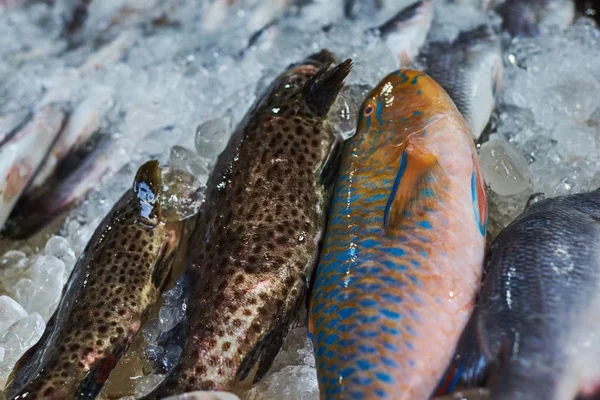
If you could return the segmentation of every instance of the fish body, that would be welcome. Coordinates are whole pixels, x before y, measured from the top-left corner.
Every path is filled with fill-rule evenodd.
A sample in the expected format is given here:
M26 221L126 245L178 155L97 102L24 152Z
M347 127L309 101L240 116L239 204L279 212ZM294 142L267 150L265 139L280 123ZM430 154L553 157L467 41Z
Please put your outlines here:
M118 360L125 351L144 322L150 307L157 299L170 270L170 265L181 234L181 225L174 223L165 224L161 219L161 205L158 197L163 187L157 161L150 161L139 169L133 189L126 192L99 226L76 265L68 282L56 312L50 320L40 341L26 353L16 365L6 391L8 399L50 399L95 398Z
M28 121L31 115L30 110L12 110L14 111L9 111L0 116L0 148L7 141Z
M326 233L310 301L309 326L315 349L319 388L323 399L351 398L428 399L443 374L471 312L479 284L484 251L486 216L485 187L474 144L464 120L447 94L434 80L420 71L400 70L385 77L365 100L360 114L357 133L345 143Z
M376 15L384 6L384 0L344 0L343 4L344 10L344 16L349 19L353 20L364 16L368 17L372 17Z
M491 399L529 399L572 400L579 395L590 399L600 395L600 321L598 317L600 308L600 190L591 192L543 200L531 205L496 238L490 248L486 264L486 275L480 296L478 328L480 342L488 361L497 366Z
M30 183L62 129L66 116L61 107L56 104L50 104L41 108L26 125L13 134L0 148L0 228L2 227L26 187Z
M187 268L192 288L188 303L187 339L178 366L148 398L160 398L174 394L199 390L229 390L236 382L260 379L267 371L279 349L303 301L308 281L316 264L319 242L324 231L329 194L327 187L332 155L338 141L327 115L351 67L349 60L327 71L323 68L335 60L333 55L324 50L289 68L277 78L251 109L234 133L226 148L219 157L207 183L206 196L196 226Z
M426 72L442 86L450 96L465 119L474 138L478 139L488 123L495 104L495 98L501 87L503 71L502 50L500 39L489 26L481 25L469 31L463 32L451 43L432 43L425 58Z
M103 104L102 106L103 99L100 97L89 97L77 106L69 116L64 128L60 136L54 145L30 186L26 189L26 194L32 194L41 187L52 176L60 162L77 148L85 143L93 134L97 132L100 126Z
M433 6L431 0L420 0L402 9L395 15L377 28L372 30L380 35L392 53L398 57L399 67L409 67L417 56L427 37L433 18Z

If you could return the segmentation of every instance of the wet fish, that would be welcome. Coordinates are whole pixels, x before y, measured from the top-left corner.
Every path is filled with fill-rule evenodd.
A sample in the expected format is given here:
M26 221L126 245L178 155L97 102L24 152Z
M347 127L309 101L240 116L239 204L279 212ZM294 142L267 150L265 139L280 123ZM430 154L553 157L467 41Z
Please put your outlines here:
M399 63L399 67L408 67L412 64L420 49L424 44L433 19L433 6L430 0L420 0L399 11L396 15L377 28L370 30L370 31L380 35L392 53L398 57Z
M442 376L472 310L481 275L487 217L485 186L474 143L464 120L448 95L432 78L417 70L399 70L385 77L363 102L357 133L345 143L325 238L315 278L310 308L309 325L315 349L317 372L321 398L359 398L428 399Z
M425 57L426 69L427 73L441 85L448 93L464 117L474 138L479 138L489 120L495 104L495 98L501 87L503 71L502 52L500 39L488 25L481 25L469 31L463 32L451 43L432 43L429 48Z
M0 116L0 148L7 141L30 119L31 113L29 110L23 109L25 110L12 110L7 112Z
M62 129L66 115L60 105L50 104L36 112L31 121L11 136L0 148L0 228L2 227L25 188L33 178L35 173L39 168Z
M575 3L571 0L507 0L495 8L496 12L503 18L503 29L508 32L511 36L526 37L531 37L539 35L541 26L556 26L560 28L565 28L573 23L575 15Z
M592 192L543 200L531 205L497 237L491 246L486 264L486 275L480 298L478 328L480 341L487 359L498 367L492 388L492 399L538 399L571 400L579 395L588 398L600 396L600 321L598 317L600 304L600 189Z
M488 390L484 389L470 389L461 391L448 395L441 397L437 397L433 400L486 400L490 398L490 394Z
M50 399L95 398L118 360L125 351L144 322L150 307L157 299L170 270L170 266L181 235L181 223L164 223L161 217L160 193L162 189L161 172L157 161L149 161L138 170L132 190L127 191L100 225L78 261L68 282L57 310L49 322L40 341L21 358L12 374L6 391L8 399Z
M91 136L98 131L105 106L106 99L98 96L93 96L86 99L75 108L70 114L62 132L39 171L36 175L31 185L27 188L26 193L35 196L34 192L40 188L53 174L61 161L70 154L78 147L86 143Z
M28 196L18 203L4 227L3 234L14 239L24 239L37 232L78 201L89 191L98 186L100 181L105 177L115 173L131 160L123 153L121 158L113 155L123 151L123 143L113 136L105 135L100 135L93 149L73 171L56 182L52 180L35 192L35 196Z
M324 50L293 66L275 80L249 112L220 156L207 184L206 196L196 227L187 269L192 287L188 305L187 340L178 366L148 398L161 398L169 395L197 390L228 390L237 383L258 380L267 372L287 333L303 300L307 284L317 260L318 245L324 229L328 197L327 183L333 170L332 155L338 141L326 116L351 68L350 59L331 69L325 70L335 57Z

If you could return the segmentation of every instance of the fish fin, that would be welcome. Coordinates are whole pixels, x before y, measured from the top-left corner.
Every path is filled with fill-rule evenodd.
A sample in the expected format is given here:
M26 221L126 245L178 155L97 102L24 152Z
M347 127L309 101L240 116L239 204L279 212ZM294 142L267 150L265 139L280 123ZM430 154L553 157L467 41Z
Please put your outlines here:
M477 320L477 310L475 310L463 332L457 345L455 353L451 361L449 366L434 393L434 397L448 394L455 389L460 389L478 387L484 387L489 377L491 364L483 352L478 339Z
M391 236L392 232L396 230L405 213L420 209L421 205L430 198L439 198L439 185L436 178L442 170L435 155L417 142L408 138L395 150L401 153L399 169L390 196L386 205L384 216L384 228L387 236Z
M147 224L156 225L160 216L161 211L159 197L162 190L162 184L161 171L158 160L151 160L142 165L138 170L133 183L133 190L137 198L140 209L140 216Z
M285 310L282 317L274 328L264 334L258 341L254 347L245 357L241 363L236 374L237 382L242 382L247 381L250 377L252 383L258 382L268 371L281 348L288 333L296 314L304 299L304 295L307 287L303 287L303 295L299 297L295 304Z
M476 220L481 234L485 236L488 218L487 211L487 207L486 186L482 169L476 154L473 151L472 159L473 163L472 184L472 194Z
M339 170L341 159L342 154L341 147L341 140L337 137L332 144L330 148L326 159L321 169L320 174L320 181L324 188L330 192L332 192L333 187L335 184Z
M7 381L4 389L8 398L26 384L32 377L40 364L40 360L44 351L47 347L55 327L59 312L58 307L57 309L47 323L43 334L36 344L27 350L17 361L7 379Z
M91 400L96 398L102 389L116 365L118 358L113 354L109 354L94 364L94 365L88 372L85 377L79 385L74 396L75 399L87 399Z
M330 70L328 65L322 68L310 79L304 84L303 91L304 103L308 110L313 114L319 117L325 117L340 91L344 85L344 81L352 68L352 60L348 59Z

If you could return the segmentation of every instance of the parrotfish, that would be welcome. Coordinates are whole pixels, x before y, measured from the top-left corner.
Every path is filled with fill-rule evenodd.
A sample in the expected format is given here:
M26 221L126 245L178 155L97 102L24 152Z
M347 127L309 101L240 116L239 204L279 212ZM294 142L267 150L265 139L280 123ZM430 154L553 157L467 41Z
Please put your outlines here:
M503 72L502 49L499 36L488 25L481 25L471 30L463 32L451 43L431 43L425 57L426 72L442 86L450 96L465 119L474 138L478 139L488 123L495 105L495 99L501 88Z
M357 133L344 144L340 170L329 215L327 230L316 274L309 310L309 327L315 350L317 372L321 398L367 399L378 398L419 400L429 398L443 374L472 311L481 276L487 219L485 185L475 146L464 120L447 93L429 76L417 70L400 70L385 77L366 99L360 112Z
M266 373L284 340L304 299L308 281L317 263L318 246L324 230L335 158L338 139L327 116L351 68L350 59L328 70L335 57L324 50L291 67L276 79L250 110L219 157L208 181L205 200L199 214L186 270L191 287L188 303L186 342L178 366L148 398L160 398L174 394L199 390L230 390L235 384L258 380Z
M600 307L600 189L591 192L543 200L531 205L496 238L490 248L486 263L486 274L480 297L477 330L480 343L487 360L493 365L492 399L534 399L571 400L575 398L600 398L600 323L598 318Z
M40 341L21 357L11 376L6 391L8 399L92 399L96 397L119 358L126 350L143 323L151 306L155 303L170 271L170 266L181 235L181 223L165 222L161 217L162 205L160 195L162 188L161 172L157 161L149 161L138 170L132 189L127 191L101 223L78 261L66 286L57 310L50 320Z
M0 229L1 229L16 203L27 186L33 178L49 152L51 147L58 137L63 127L66 115L61 106L54 104L50 104L39 109L28 123L12 134L0 148Z

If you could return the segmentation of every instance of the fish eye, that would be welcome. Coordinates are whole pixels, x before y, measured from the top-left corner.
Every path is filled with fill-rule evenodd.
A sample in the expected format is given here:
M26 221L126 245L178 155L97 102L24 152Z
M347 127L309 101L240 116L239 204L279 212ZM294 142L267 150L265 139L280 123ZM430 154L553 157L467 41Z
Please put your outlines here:
M368 117L369 116L373 113L374 109L373 105L369 104L364 110L363 114Z

